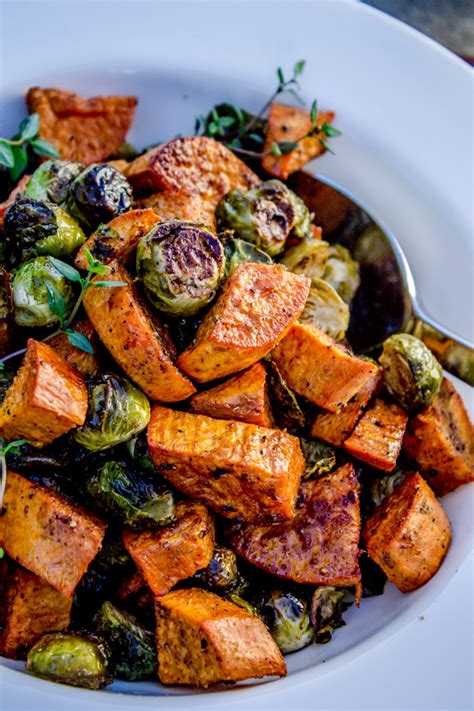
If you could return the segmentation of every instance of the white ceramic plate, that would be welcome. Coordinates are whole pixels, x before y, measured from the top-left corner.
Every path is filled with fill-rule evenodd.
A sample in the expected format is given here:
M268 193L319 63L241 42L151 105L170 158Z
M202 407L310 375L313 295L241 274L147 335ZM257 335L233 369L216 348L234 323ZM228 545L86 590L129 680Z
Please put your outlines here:
M396 235L408 256L422 300L436 318L472 340L472 247L471 234L472 174L471 170L472 136L471 73L465 64L421 34L361 4L339 0L312 2L52 2L2 2L0 136L12 133L24 113L23 94L29 85L59 86L82 93L133 93L141 99L130 140L140 146L193 131L194 117L222 99L253 109L259 107L273 88L276 66L291 68L298 58L308 61L302 81L305 99L319 98L320 106L334 108L343 137L334 142L336 157L327 154L313 165L315 172L345 187ZM287 658L289 676L270 687L280 691L278 708L285 707L298 684L318 679L330 669L345 679L345 667L363 652L374 658L373 648L425 610L440 595L472 547L472 488L465 487L443 500L454 527L454 542L439 573L425 588L405 596L389 585L384 596L367 600L347 614L347 624L328 646L312 646ZM148 706L147 699L114 695L113 691L148 695L187 695L179 703L188 707L197 703L189 691L165 689L156 683L138 684L115 683L106 692L94 693L50 684L18 672L22 665L2 660L8 671L2 674L9 697L20 710L22 694L38 694L45 708L85 702L95 708ZM204 706L249 704L254 709L270 688L266 683L197 697ZM461 383L462 392L473 408L472 391ZM166 705L174 707L178 699L168 698Z

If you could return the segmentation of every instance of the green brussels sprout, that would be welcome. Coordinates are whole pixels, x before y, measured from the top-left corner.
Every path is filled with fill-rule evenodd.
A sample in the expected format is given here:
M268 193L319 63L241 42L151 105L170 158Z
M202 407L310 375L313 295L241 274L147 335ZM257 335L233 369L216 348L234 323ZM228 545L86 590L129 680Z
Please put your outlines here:
M349 324L350 313L348 305L341 298L332 286L322 279L312 279L308 297L302 314L299 319L302 323L315 325L337 341L343 339Z
M110 648L111 654L110 666L114 676L125 680L134 681L145 679L155 676L157 671L157 662L155 636L153 632L147 630L130 614L119 610L111 602L106 601L94 617L93 622L96 633L106 641Z
M218 592L226 592L242 588L242 580L239 574L237 563L237 557L232 549L218 545L216 545L214 551L212 559L207 567L196 572L193 579L205 587Z
M288 386L280 372L278 367L274 361L267 359L265 363L268 375L269 393L272 406L272 411L279 427L291 431L299 430L305 428L305 416L294 393Z
M141 434L128 440L125 445L128 453L132 461L136 463L140 468L149 472L156 473L156 469L152 460L147 440L146 433L142 432Z
M44 635L33 645L28 654L26 668L37 676L60 683L92 689L97 689L108 684L111 680L108 674L109 651L103 641L93 635L57 632Z
M292 272L304 275L312 279L317 279L322 278L329 253L329 244L322 240L312 238L302 240L301 242L287 249L280 260L280 263L287 267Z
M331 472L335 469L337 463L335 450L328 445L324 443L312 440L307 440L300 437L300 443L306 463L306 467L303 475L303 479L311 479L319 477Z
M313 641L314 633L310 618L308 602L303 598L290 591L275 590L264 596L259 607L263 619L282 653L287 653L295 651L307 646Z
M125 212L131 208L132 192L131 187L124 175L116 168L107 164L94 164L89 166L76 177L69 189L67 201L67 208L71 215L77 219L84 229L92 232L102 223L107 223L113 218Z
M158 310L173 316L193 316L209 303L215 295L223 277L225 268L223 247L219 239L204 226L186 221L172 220L159 223L142 238L138 246L136 258L137 272L143 283L145 293L149 300Z
M269 180L244 194L238 190L232 190L223 197L216 208L216 217L220 230L234 230L237 237L253 244L266 252L271 256L277 255L283 251L287 238L291 233L300 238L306 238L311 232L311 216L302 200L285 185L277 180Z
M85 487L91 499L100 509L128 525L139 528L154 525L165 525L173 521L175 517L175 509L173 493L159 478L155 472L151 473L140 469L131 462L109 461L94 471L87 481Z
M383 345L383 351L379 360L384 369L385 387L388 392L401 407L409 411L424 408L430 405L440 388L443 376L441 366L432 353L422 341L414 336L407 334L396 334L388 338Z
M88 389L88 409L84 425L74 431L74 439L80 445L91 451L96 452L108 449L120 443L124 442L145 429L150 417L150 407L148 399L141 391L124 378L109 373L95 376L90 379L87 385Z
M31 176L27 184L24 194L28 197L41 201L49 202L64 207L66 202L69 188L73 181L84 169L84 165L80 163L66 160L49 160L41 163Z
M274 262L267 253L258 248L254 245L241 239L236 239L226 235L221 238L224 250L226 269L226 275L228 275L241 264L246 263L253 262L270 264Z
M311 623L314 629L314 638L317 644L324 644L330 641L334 630L345 625L342 615L352 603L348 598L349 595L347 590L330 586L322 586L315 589L311 603Z
M370 497L375 506L379 506L384 500L386 498L391 495L394 490L405 478L407 472L401 469L397 468L389 474L374 477L369 486Z
M74 295L71 284L56 268L50 257L42 256L23 263L14 273L12 282L13 314L16 325L27 327L42 327L51 325L58 322L58 317L51 309L48 287L52 288L61 295L65 303L66 313L71 309Z
M329 247L328 256L322 278L332 286L346 304L350 305L360 284L360 279L359 264L352 257L348 249L339 244L334 244Z

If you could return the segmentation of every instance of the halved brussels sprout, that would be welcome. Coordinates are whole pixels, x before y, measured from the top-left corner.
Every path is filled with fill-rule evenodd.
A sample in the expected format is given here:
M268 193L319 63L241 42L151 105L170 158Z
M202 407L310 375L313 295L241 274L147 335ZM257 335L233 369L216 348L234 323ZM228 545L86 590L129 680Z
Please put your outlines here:
M306 467L303 475L303 479L311 479L319 477L332 471L336 468L337 463L335 450L328 445L324 443L312 440L307 440L300 437L300 443L306 463Z
M369 487L370 497L375 506L379 506L384 500L386 498L391 495L397 485L401 483L405 479L407 472L401 469L397 468L389 474L382 476L375 476L371 482Z
M76 218L85 230L92 232L102 223L108 223L114 217L130 209L132 197L132 189L124 175L116 168L107 164L94 164L89 166L77 176L70 186L68 193L67 206L68 211Z
M226 235L221 237L225 255L226 275L228 275L241 264L251 262L264 263L269 264L273 263L272 258L265 252L258 248L254 245L241 239L232 238Z
M348 249L339 244L334 244L329 247L328 256L322 278L332 286L346 304L350 305L360 284L360 272L358 263L352 257Z
M302 323L315 325L337 341L343 339L349 324L350 313L348 305L341 298L332 286L322 279L312 279L312 282L304 310L299 319Z
M379 360L384 369L385 387L388 392L401 407L409 411L429 406L440 389L443 376L441 366L432 353L422 341L414 336L407 334L396 334L388 338L383 345L383 351Z
M88 389L88 408L85 424L74 431L74 437L77 443L89 450L95 452L105 450L129 439L144 430L150 418L150 405L146 396L126 379L109 373L95 376L90 379L87 385Z
M212 559L207 567L199 571L193 576L193 580L195 580L205 587L218 592L228 592L242 587L242 580L239 574L237 563L237 557L232 549L218 545L216 545L214 551Z
M266 358L265 363L268 375L269 389L269 393L272 406L272 411L279 427L291 431L295 431L303 429L306 423L304 414L293 391L288 386L274 361Z
M285 654L296 651L309 645L313 641L314 633L310 618L308 602L302 597L288 591L275 590L264 596L259 608L263 618L281 652Z
M292 272L304 275L312 279L318 279L322 277L324 272L326 263L329 253L329 244L325 241L312 238L308 238L287 249L280 260L280 263L287 267Z
M118 519L122 522L133 527L144 527L152 525L165 525L173 521L175 517L175 509L173 492L165 484L161 482L156 472L152 473L140 469L130 462L111 461L104 464L94 471L87 481L85 487L91 499L100 509Z
M84 165L80 163L66 160L48 160L41 164L30 177L25 190L25 195L36 200L47 201L61 206L65 206L69 188L74 180L84 169Z
M334 630L346 624L341 616L352 603L347 590L328 586L321 586L316 589L313 595L311 606L311 622L313 626L315 635L314 640L319 644L324 644L330 641Z
M142 627L133 616L116 608L111 602L106 601L95 616L93 622L96 633L108 643L111 651L111 657L110 664L113 675L119 678L134 681L146 679L156 675L157 669L156 642L154 633Z
M41 256L24 263L14 272L12 283L13 313L14 319L17 325L27 327L42 327L51 325L58 322L58 316L51 310L49 286L53 288L64 300L67 313L72 306L73 298L73 290L70 283L56 268L50 257Z
M158 310L173 316L191 316L196 314L213 299L224 275L225 268L223 247L220 241L212 232L202 225L185 221L173 220L159 223L142 238L138 246L136 259L137 273L142 282L148 299Z
M134 462L142 469L148 472L156 473L156 469L152 460L147 440L146 433L142 432L141 434L128 440L125 445L128 453L133 462Z
M109 652L103 641L93 635L86 635L77 633L57 632L43 635L30 650L27 657L26 668L34 674L51 681L92 689L97 689L111 682L108 672Z

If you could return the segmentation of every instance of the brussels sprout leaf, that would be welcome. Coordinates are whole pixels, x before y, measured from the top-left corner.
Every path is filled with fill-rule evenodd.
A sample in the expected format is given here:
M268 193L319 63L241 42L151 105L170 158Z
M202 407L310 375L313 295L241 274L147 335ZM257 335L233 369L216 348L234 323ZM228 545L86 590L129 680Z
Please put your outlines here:
M69 329L65 331L69 342L74 346L84 352L92 354L94 353L93 347L89 340L85 335L75 331Z

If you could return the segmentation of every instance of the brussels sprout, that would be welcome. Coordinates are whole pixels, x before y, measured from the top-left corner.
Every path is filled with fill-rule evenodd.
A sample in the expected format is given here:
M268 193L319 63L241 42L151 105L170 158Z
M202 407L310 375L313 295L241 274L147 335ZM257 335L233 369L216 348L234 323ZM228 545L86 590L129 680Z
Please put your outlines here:
M384 370L385 388L401 407L409 411L426 407L430 405L440 388L443 376L441 366L432 353L420 339L408 334L397 334L389 337L384 343L383 351L379 359Z
M346 304L350 305L360 284L359 264L351 257L350 251L338 243L330 246L327 260L322 278L332 286Z
M249 613L256 617L260 617L259 613L255 606L242 597L236 592L230 592L225 594L225 598L236 605L240 607Z
M292 272L304 275L312 279L318 279L322 277L325 269L325 265L329 254L329 244L322 240L312 238L303 240L298 244L286 249L279 262L288 268Z
M223 247L219 239L209 230L201 225L185 221L173 220L159 223L142 238L138 246L136 260L137 272L143 283L146 295L152 304L159 310L173 316L193 316L212 300L223 277L225 268Z
M361 551L359 562L361 572L362 594L362 598L367 598L382 595L387 581L387 577L380 567L369 557L366 551Z
M313 641L314 631L311 623L307 600L291 592L286 592L279 590L274 590L264 597L259 607L263 619L282 653L287 653L296 651L308 645Z
M144 432L139 435L127 441L125 445L128 453L133 462L135 462L140 468L149 472L155 473L156 469L153 462L148 445L146 434Z
M101 548L91 566L96 570L106 575L115 574L119 574L122 578L125 571L134 569L133 562L122 542L121 532L108 528Z
M270 400L272 404L272 411L280 428L292 431L303 429L305 426L305 416L293 391L288 387L275 362L269 359L265 361L268 376Z
M15 376L15 372L6 370L0 370L0 404L4 401L5 395L7 391L11 385Z
M306 462L306 467L303 475L303 479L312 479L328 473L334 470L336 466L336 451L328 445L321 442L300 438L300 443Z
M69 188L75 178L84 170L84 166L80 163L66 160L48 160L40 165L31 176L25 190L25 195L36 200L51 202L57 205L64 206L66 202Z
M237 237L253 244L273 256L282 252L290 232L300 238L306 238L311 232L311 216L302 200L295 195L286 185L277 180L269 180L244 194L235 189L225 195L216 208L216 216L220 230L230 229L235 231Z
M150 416L150 407L148 399L141 391L124 378L109 373L95 376L88 381L88 408L85 424L74 431L74 438L78 444L93 452L105 450L129 439L143 430L147 426Z
M125 141L119 145L119 146L113 156L113 160L122 160L131 161L138 156L138 152L136 148L131 144Z
M36 258L22 264L14 273L12 283L12 292L14 312L14 319L17 325L27 327L42 327L51 325L58 322L58 317L51 309L48 286L60 294L64 300L66 315L72 306L73 296L73 290L70 283L56 268L51 258L46 256Z
M369 486L370 497L375 506L379 506L384 500L386 498L391 495L394 490L406 477L406 471L397 468L389 474L382 476L378 476L374 477Z
M265 252L258 248L254 245L241 239L237 239L227 236L221 237L225 255L226 271L226 275L228 275L241 264L251 262L264 263L269 264L273 263L272 258Z
M175 517L174 497L171 491L165 484L161 482L156 472L152 473L140 469L130 462L109 461L98 468L86 482L86 490L94 503L102 510L126 524L135 527L142 527L152 525L164 525L173 521Z
M321 279L313 279L303 313L299 316L302 323L313 324L332 337L336 340L342 340L348 327L350 315L348 306L337 293L331 285Z
M96 633L107 642L111 650L110 666L114 676L131 681L146 679L155 675L157 671L157 665L155 635L141 626L133 616L119 610L107 600L95 616L93 622Z
M102 223L107 223L114 217L130 209L131 205L132 192L131 187L124 175L116 168L107 164L94 164L89 166L75 178L71 185L68 193L67 206L68 211L72 214L87 231L94 231Z
M193 576L193 580L197 581L205 587L218 592L227 592L240 587L241 589L242 581L239 575L237 563L237 557L233 550L216 544L212 559L207 567L199 571Z
M92 689L97 689L111 682L108 672L109 651L101 640L93 635L87 635L75 633L65 633L57 632L43 635L28 652L26 668L34 674L51 681Z
M340 589L330 586L321 586L316 589L312 598L310 615L315 634L314 640L319 644L324 644L330 641L334 630L346 624L342 618L342 615L352 602L348 600L348 592L344 589Z

